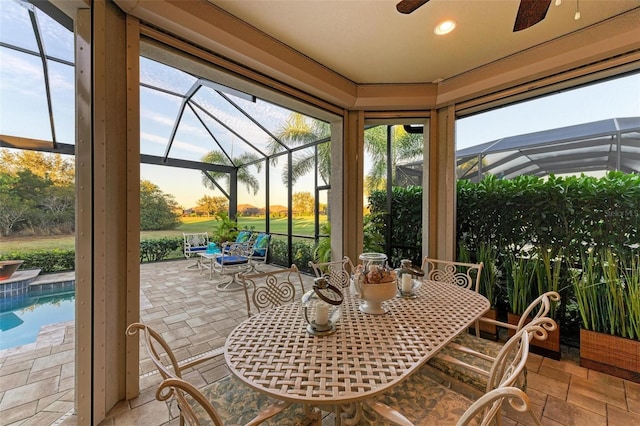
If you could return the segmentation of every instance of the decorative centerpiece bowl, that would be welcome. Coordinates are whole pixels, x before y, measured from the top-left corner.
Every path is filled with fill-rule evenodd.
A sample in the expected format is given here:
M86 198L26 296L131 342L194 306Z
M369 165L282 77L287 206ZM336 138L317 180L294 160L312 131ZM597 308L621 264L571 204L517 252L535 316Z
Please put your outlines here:
M368 265L368 269L363 265L358 265L355 270L353 281L356 290L359 295L361 300L359 308L362 312L369 314L384 314L388 311L383 307L382 303L395 297L397 292L397 279L396 272L388 269L383 265Z
M13 274L20 266L23 262L23 260L6 260L4 261L0 261L0 280L5 280L10 278Z
M360 292L361 302L359 307L360 311L369 314L384 314L388 312L381 303L395 297L397 292L396 280L388 282L376 283L360 283Z

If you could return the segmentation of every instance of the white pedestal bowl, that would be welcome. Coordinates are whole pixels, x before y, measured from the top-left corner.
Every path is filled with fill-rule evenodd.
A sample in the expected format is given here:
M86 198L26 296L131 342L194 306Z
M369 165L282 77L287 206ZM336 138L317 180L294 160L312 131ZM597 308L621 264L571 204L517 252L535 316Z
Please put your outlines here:
M360 311L369 314L384 314L388 312L382 304L384 301L389 300L395 297L397 292L396 280L385 283L362 283L360 286L360 294L361 302L359 307Z

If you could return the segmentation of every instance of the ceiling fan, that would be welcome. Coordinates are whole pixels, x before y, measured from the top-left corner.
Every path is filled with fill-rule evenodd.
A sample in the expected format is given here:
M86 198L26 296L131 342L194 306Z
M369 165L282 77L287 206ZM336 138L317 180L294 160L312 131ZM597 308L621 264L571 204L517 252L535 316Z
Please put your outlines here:
M528 28L542 21L545 17L550 5L551 0L520 0L520 2L513 30L515 32ZM411 13L429 1L430 0L401 0L396 6L397 11L404 14L409 14Z

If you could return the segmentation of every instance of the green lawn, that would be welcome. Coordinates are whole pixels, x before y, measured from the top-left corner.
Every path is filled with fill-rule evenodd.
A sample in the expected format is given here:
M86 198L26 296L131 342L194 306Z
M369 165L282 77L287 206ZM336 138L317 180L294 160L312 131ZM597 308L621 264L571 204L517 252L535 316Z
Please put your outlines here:
M74 249L75 235L63 235L61 236L34 236L0 237L0 255L15 251L29 251L59 249ZM197 218L187 217L182 219L182 223L177 229L161 231L141 231L141 240L162 238L167 237L182 238L182 233L207 232L211 234L217 226L216 220L212 218ZM294 218L293 227L293 233L297 235L307 235L312 236L314 232L314 226L313 217ZM239 228L247 228L261 231L265 231L265 218L242 217L238 219ZM286 218L270 219L270 232L275 233L287 234L287 222ZM321 220L326 221L325 216Z

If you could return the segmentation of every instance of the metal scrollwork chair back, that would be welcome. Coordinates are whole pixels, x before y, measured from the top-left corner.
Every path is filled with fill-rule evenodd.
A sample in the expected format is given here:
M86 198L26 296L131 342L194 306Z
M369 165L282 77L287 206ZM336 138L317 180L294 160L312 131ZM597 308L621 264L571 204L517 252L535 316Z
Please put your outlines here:
M479 264L448 261L424 257L422 264L422 268L425 273L425 279L430 280L446 282L477 291L478 292L481 273L484 265L481 261Z
M354 268L353 264L349 257L344 256L342 260L326 262L316 263L310 261L309 265L313 270L317 278L324 276L328 278L330 284L340 289L349 288L351 276Z
M249 317L263 310L268 309L297 300L296 291L297 287L304 294L304 285L299 270L295 264L288 268L268 272L256 273L250 273L241 274L240 278L243 284L246 299L247 311Z

